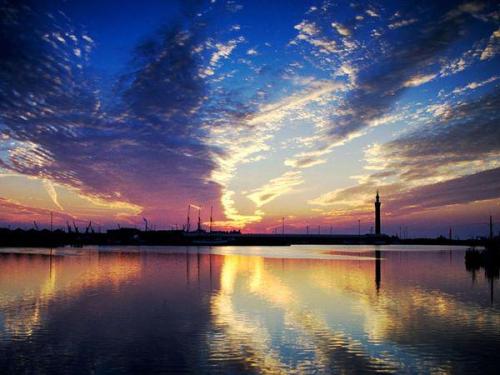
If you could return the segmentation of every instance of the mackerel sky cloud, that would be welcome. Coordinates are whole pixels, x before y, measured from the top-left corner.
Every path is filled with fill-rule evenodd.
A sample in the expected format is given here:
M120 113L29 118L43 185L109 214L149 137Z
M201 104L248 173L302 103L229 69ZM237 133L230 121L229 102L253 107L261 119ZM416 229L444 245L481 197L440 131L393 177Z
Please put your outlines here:
M470 233L469 226L500 210L499 169L500 158L499 87L500 7L493 1L360 2L204 1L101 2L0 0L0 224L28 226L53 211L60 226L68 220L95 221L106 227L142 224L142 217L163 228L184 224L188 203L201 206L204 221L211 205L219 228L237 227L249 231L272 231L286 217L289 231L303 231L306 225L333 225L338 232L352 231L362 219L363 230L370 231L374 190L380 189L387 233L403 224L413 226L417 234L436 235L453 223L440 223L441 214L453 210L458 233ZM474 229L480 235L487 229L477 225Z

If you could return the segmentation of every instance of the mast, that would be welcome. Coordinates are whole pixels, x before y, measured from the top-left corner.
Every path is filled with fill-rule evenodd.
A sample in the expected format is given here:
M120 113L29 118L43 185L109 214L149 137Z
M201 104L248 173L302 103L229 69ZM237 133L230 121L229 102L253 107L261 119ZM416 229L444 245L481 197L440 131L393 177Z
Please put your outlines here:
M212 230L213 216L213 206L211 206L210 213L210 222L209 231L211 234Z
M201 231L201 207L199 207L198 210L198 217L197 230L198 232Z

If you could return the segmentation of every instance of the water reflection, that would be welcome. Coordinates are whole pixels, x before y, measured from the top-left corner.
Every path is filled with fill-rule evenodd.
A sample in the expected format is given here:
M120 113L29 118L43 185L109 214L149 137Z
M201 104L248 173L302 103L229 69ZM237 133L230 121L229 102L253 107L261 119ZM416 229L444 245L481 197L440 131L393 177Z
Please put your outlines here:
M390 372L485 372L493 370L494 364L488 358L500 349L500 307L494 302L490 302L491 284L497 280L475 272L473 283L463 264L463 251L454 251L452 256L448 249L426 252L403 252L385 248L363 248L353 252L349 247L290 247L291 257L241 256L241 249L178 248L132 249L22 250L3 250L0 255L0 367L10 373L35 372L39 373L62 372L81 373L100 372L141 373L155 372L292 373ZM253 249L261 255L274 249Z
M375 250L375 282L377 293L378 293L380 289L381 279L381 251L379 250Z
M466 268L471 274L472 278L472 282L475 283L477 278L476 275L479 270L484 269L484 276L488 279L490 286L490 301L492 305L494 301L494 291L495 281L500 278L500 263L498 253L490 252L485 254L485 256L480 256L478 252L473 252L473 256L466 256L465 262Z

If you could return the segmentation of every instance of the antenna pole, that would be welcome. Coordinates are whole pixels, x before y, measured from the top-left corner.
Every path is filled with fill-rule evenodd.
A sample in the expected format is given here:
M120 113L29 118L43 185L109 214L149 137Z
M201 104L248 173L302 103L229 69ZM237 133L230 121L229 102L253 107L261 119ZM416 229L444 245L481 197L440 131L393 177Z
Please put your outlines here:
M213 206L211 206L210 213L210 222L209 231L211 234L212 230L213 216Z

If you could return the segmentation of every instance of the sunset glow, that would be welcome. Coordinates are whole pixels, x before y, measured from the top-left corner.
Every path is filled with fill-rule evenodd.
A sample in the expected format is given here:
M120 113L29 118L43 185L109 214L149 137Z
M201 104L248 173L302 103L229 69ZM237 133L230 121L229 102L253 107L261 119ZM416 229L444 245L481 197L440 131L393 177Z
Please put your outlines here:
M241 229L245 232L271 232L284 222L287 232L305 233L307 225L315 232L352 233L373 231L373 204L377 188L381 193L383 233L393 234L405 227L413 235L434 236L447 233L450 226L459 237L486 235L488 215L500 216L500 97L499 92L500 10L496 2L478 1L452 2L366 2L235 1L231 0L191 1L111 2L83 1L0 1L0 226L31 228L34 220L42 227L48 228L52 211L55 227L65 227L67 222L88 223L107 229L120 225L142 227L144 217L158 230L184 226L189 203L201 210L201 223L208 225L211 206L216 229Z

